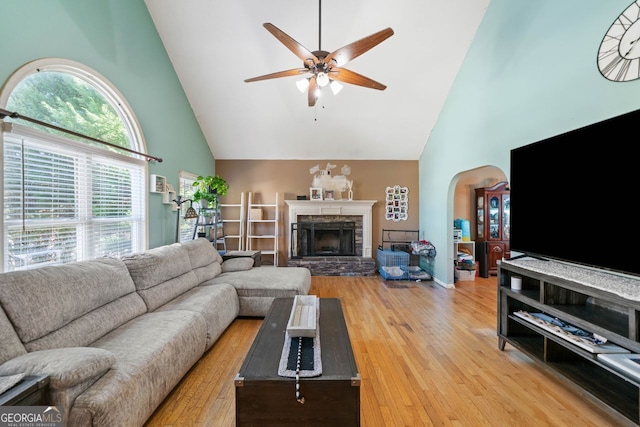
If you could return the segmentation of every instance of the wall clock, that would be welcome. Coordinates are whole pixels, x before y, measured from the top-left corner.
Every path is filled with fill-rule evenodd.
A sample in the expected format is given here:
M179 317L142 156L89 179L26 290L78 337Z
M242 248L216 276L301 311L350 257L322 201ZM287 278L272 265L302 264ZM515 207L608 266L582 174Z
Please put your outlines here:
M604 36L599 48L597 60L598 67L602 76L612 81L622 82L634 80L640 78L640 0L634 2L621 13L612 24Z

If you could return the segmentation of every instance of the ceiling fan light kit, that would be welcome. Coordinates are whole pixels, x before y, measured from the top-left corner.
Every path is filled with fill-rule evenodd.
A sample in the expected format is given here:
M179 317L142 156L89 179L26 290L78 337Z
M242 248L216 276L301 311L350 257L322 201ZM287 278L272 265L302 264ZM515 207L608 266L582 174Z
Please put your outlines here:
M317 85L321 87L325 87L329 82L329 78L327 74L323 72L318 72L315 77L316 79Z
M320 46L317 51L310 51L274 25L268 22L262 25L303 62L303 68L292 69L246 79L245 83L284 77L306 75L303 79L297 81L296 85L301 92L308 91L308 103L310 107L315 105L323 87L330 86L334 94L339 93L343 86L339 82L380 90L386 89L385 85L342 67L347 63L379 44L394 34L392 28L387 28L378 32L342 47L330 53L322 50ZM319 16L319 39L321 39L321 20ZM319 7L321 13L321 0L319 0Z
M309 85L309 80L308 78L304 78L297 81L296 84L300 92L304 93L307 89Z
M342 90L344 86L337 81L335 80L330 83L330 87L334 95L336 95Z

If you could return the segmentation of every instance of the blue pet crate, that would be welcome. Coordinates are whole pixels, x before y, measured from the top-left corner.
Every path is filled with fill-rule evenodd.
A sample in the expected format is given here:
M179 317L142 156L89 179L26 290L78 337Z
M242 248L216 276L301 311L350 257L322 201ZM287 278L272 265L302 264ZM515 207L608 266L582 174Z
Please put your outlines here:
M384 250L379 248L377 251L376 257L377 269L380 275L386 280L407 280L409 277L407 270L410 258L408 253L403 251Z

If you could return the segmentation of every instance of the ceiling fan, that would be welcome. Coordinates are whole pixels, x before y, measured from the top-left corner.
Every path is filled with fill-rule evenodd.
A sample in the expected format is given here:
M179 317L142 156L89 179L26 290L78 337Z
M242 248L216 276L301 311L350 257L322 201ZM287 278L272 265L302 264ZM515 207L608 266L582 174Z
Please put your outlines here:
M303 61L303 68L291 69L247 79L244 82L252 82L276 78L303 75L309 75L303 83L308 86L308 106L314 106L320 93L320 89L330 84L334 87L336 81L384 91L386 86L369 78L344 68L345 64L374 47L394 34L392 28L387 28L338 49L330 53L321 49L321 0L319 0L319 46L317 51L310 51L274 25L268 22L262 25L299 58Z

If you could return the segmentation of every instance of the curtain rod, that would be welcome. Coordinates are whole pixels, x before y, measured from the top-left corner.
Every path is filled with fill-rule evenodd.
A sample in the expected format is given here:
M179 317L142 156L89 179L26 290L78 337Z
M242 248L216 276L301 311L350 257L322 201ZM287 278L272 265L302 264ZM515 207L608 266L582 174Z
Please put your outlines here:
M164 159L143 153L124 147L95 138L63 128L22 115L16 112L10 112L0 108L0 119L3 119L8 116L15 119L20 119L53 129L69 134L106 145L112 147L145 157L149 160L154 160L162 163Z

